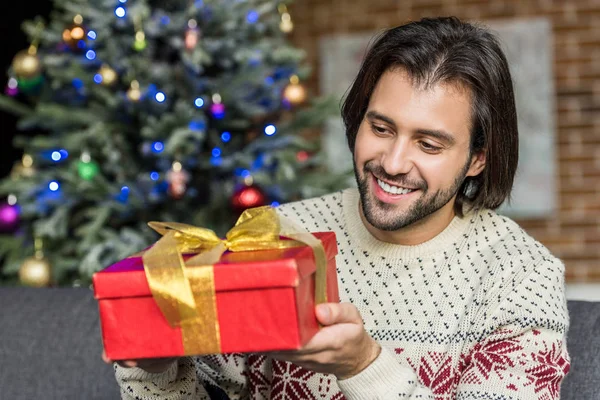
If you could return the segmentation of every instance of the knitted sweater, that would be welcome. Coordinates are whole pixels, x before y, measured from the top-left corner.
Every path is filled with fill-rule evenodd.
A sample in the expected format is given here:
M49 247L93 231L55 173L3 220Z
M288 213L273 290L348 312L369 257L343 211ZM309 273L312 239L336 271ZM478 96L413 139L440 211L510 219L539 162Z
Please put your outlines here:
M138 369L115 368L123 399L297 399L349 400L386 399L472 399L505 400L512 399L551 400L559 398L560 385L569 368L569 358L565 344L568 320L564 290L564 266L548 250L529 236L514 222L487 209L454 218L446 229L428 242L413 246L396 245L379 241L368 232L359 216L359 196L355 188L342 192L280 206L278 211L312 231L336 231L338 243L337 267L341 301L353 303L361 313L366 331L383 347L379 357L358 375L345 380L308 371L289 363L270 359L267 354L231 354L182 358L163 374L151 374Z

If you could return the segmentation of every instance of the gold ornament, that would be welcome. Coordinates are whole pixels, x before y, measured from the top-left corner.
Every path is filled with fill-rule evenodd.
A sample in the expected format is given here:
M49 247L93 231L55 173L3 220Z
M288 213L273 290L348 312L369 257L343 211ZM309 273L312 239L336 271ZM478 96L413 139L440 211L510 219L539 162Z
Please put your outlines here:
M83 22L83 17L80 15L76 15L73 20L74 24L64 30L62 34L62 38L65 43L74 49L78 48L79 41L83 40L85 43L87 36L87 32L85 28L81 25Z
M20 282L26 286L39 287L44 287L49 285L51 281L51 267L48 261L44 258L31 257L26 259L25 259L19 270L19 274Z
M141 97L141 93L139 83L136 79L131 82L130 88L127 93L127 95L128 99L134 102L135 102L139 101Z
M285 33L289 33L293 31L294 26L289 13L286 5L282 3L278 5L278 10L281 16L280 26L280 30Z
M24 154L21 163L15 164L12 169L10 174L12 179L28 178L34 176L36 171L33 165L33 158L28 154Z
M41 64L40 60L36 54L37 50L34 46L30 46L29 50L23 50L17 53L14 58L12 62L12 67L15 73L19 78L23 79L27 79L34 78L40 75L41 71Z
M290 78L290 84L288 84L284 90L283 95L288 102L293 105L300 105L306 100L307 96L306 90L303 85L300 84L298 76L294 75Z
M35 242L36 252L35 256L25 259L19 270L19 276L20 282L24 285L34 287L45 287L51 284L51 266L47 259L44 258L41 248L41 240L36 238Z
M291 17L289 13L285 13L281 15L280 30L285 33L289 33L293 31L294 25L291 19Z
M107 65L103 65L99 70L98 73L101 75L102 79L101 85L105 86L112 86L116 81L118 76L114 69Z

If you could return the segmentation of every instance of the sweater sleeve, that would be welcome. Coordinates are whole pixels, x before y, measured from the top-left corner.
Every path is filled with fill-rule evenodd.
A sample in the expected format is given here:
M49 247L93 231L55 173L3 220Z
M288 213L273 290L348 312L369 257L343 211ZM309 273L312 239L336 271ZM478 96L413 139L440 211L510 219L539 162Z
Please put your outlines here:
M168 370L162 373L149 373L139 368L126 368L114 365L116 377L121 393L121 399L126 400L209 400L213 394L222 396L225 394L231 400L246 398L246 357L240 354L232 354L230 355L214 355L194 358L190 357L183 357L174 362Z
M434 399L431 389L421 384L414 370L406 366L400 365L389 349L383 348L377 359L368 367L360 373L350 378L343 380L338 380L338 384L340 388L347 400L384 399Z
M485 316L479 325L482 330L471 334L478 339L471 345L464 348L457 366L449 369L434 379L428 379L430 370L420 368L416 373L412 368L400 364L390 349L383 349L379 357L365 370L350 379L337 381L347 400L362 399L448 399L449 393L458 400L559 400L561 383L570 369L570 359L566 345L566 336L569 324L568 315L564 293L563 266L557 259L539 265L510 290L498 296L501 300L492 308L483 308Z

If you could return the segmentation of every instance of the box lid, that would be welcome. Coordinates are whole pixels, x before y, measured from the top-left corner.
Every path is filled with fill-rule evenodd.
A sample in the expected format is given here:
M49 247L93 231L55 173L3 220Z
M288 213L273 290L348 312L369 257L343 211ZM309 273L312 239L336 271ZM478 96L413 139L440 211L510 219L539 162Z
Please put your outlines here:
M239 290L281 287L294 287L304 278L315 272L314 258L311 248L307 246L295 248L246 252L226 252L214 267L215 288L216 292ZM94 274L92 280L96 299L151 296L151 294L145 275L141 256L124 259ZM319 232L314 234L323 244L328 260L334 258L337 253L336 237L334 232ZM184 255L185 260L193 255Z

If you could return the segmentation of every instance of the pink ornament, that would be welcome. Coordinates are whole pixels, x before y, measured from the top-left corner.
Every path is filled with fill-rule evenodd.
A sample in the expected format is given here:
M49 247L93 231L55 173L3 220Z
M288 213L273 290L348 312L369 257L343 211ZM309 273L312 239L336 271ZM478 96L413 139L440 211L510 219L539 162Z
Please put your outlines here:
M6 95L13 97L17 95L18 94L18 90L19 89L15 88L6 87L5 92Z
M211 106L211 111L214 117L218 119L220 119L224 117L225 112L225 108L224 104L220 103L213 103Z
M18 229L20 224L19 207L16 205L11 205L7 203L2 203L0 206L0 233L14 233Z

